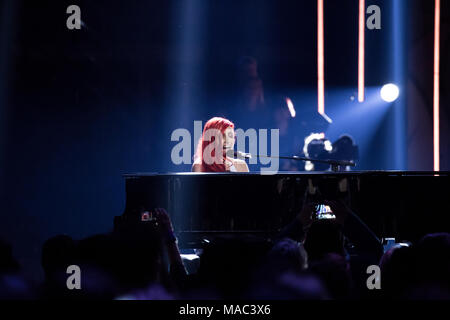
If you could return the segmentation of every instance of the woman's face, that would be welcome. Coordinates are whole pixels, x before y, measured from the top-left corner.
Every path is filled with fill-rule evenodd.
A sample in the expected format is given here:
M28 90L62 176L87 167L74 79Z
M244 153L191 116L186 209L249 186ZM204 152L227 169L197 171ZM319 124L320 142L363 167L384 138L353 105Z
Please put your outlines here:
M235 140L235 135L234 130L232 127L228 127L225 131L223 135L223 146L224 150L231 150L234 148Z

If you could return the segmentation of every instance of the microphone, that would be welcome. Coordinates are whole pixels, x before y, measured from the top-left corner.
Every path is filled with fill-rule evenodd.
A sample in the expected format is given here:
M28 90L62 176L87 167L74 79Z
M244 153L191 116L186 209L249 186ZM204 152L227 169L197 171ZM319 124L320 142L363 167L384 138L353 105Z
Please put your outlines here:
M253 156L249 153L245 153L240 151L234 151L234 156L238 158L245 159L251 159L252 157Z
M252 155L248 153L240 152L242 151L236 151L231 149L227 151L227 156L229 157L233 157L241 159L251 159L252 157Z

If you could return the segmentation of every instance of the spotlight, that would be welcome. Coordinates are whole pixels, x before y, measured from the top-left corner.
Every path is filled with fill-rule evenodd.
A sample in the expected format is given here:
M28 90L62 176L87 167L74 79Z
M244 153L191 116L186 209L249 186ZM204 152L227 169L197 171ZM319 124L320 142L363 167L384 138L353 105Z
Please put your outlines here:
M383 100L387 102L392 102L396 100L398 98L399 94L399 87L394 84L390 83L385 85L381 88L380 95Z
M305 144L303 148L303 153L306 157L310 157L316 159L321 159L323 160L330 159L330 153L332 150L332 145L330 141L325 138L325 133L313 133L305 138ZM330 166L327 164L317 163L313 163L309 161L305 161L305 171L324 171L328 170Z
M290 98L286 98L286 103L288 107L290 114L292 118L295 118L296 115L296 111L294 106Z

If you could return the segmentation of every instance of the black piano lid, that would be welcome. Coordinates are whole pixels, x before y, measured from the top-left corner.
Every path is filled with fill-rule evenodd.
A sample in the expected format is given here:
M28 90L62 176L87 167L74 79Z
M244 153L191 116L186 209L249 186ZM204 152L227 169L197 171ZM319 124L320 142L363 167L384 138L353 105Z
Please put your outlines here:
M324 171L315 171L311 172L299 171L285 171L267 172L263 173L259 172L220 172L216 173L210 172L175 172L161 173L153 172L131 173L127 173L122 175L125 179L130 178L155 176L213 176L217 175L236 176L248 175L257 176L271 175L288 176L294 175L309 176L315 176L319 175L330 176L346 176L363 175L386 176L432 176L430 175L439 176L449 176L450 171L412 171L390 170L371 170L369 171L344 171L340 172Z
M329 199L345 199L347 204L370 229L380 238L391 237L416 241L426 234L436 232L450 232L450 204L447 200L450 182L449 171L375 171L319 172L293 172L281 171L270 174L263 174L259 172L241 173L230 172L216 173L171 172L167 173L148 172L124 174L126 191L126 203L123 216L133 217L142 208L165 207L170 213L172 222L178 233L189 234L181 243L187 243L194 239L201 240L202 232L253 232L276 233L293 220L301 208L306 189L311 178L314 187L319 187L320 196ZM224 190L229 190L232 201L222 202L222 192L214 192L214 187ZM349 179L344 191L340 189L341 179Z

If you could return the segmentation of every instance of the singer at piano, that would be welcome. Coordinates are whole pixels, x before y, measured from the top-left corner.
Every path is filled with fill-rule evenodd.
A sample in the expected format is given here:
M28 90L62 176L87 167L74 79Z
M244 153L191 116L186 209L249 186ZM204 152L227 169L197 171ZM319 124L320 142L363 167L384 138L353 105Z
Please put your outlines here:
M201 139L199 141L192 168L192 172L249 172L248 166L244 160L236 159L228 156L234 147L235 139L234 125L230 120L219 117L214 117L208 121L205 125Z

